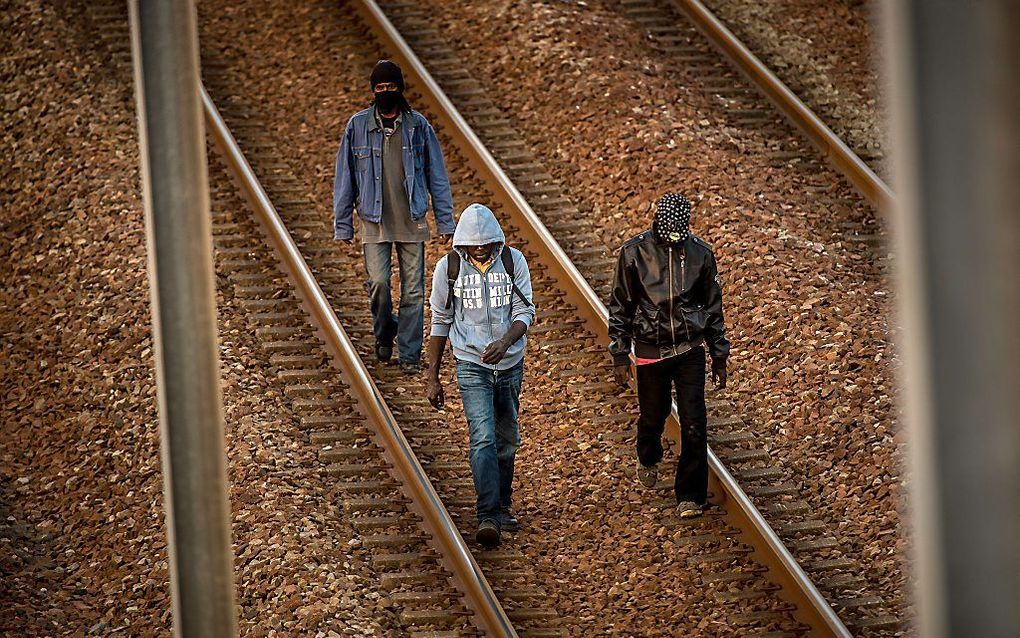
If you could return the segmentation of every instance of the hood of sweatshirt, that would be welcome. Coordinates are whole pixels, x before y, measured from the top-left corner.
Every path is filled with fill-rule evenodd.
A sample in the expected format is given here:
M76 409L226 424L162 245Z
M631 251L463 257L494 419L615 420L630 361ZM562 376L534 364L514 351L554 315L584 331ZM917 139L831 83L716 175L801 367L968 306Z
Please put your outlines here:
M505 242L505 235L491 210L485 206L477 203L473 203L463 210L457 225L453 239L453 247L459 248L497 243L496 254Z

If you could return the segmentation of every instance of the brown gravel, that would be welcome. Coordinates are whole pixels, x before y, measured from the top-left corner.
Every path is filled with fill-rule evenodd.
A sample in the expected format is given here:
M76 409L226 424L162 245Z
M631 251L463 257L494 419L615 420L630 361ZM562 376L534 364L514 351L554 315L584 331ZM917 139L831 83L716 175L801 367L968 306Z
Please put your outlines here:
M168 635L170 619L143 218L138 190L137 147L130 69L110 70L108 51L98 47L80 8L30 1L0 15L0 25L12 45L2 54L4 147L15 150L3 159L2 298L0 357L2 382L0 449L0 636ZM319 475L315 450L298 443L295 421L239 310L227 303L220 287L219 308L222 368L241 636L393 635L392 617L377 605L376 578L359 552L345 545L354 532Z
M688 87L692 77L680 65L658 57L646 42L644 33L607 2L567 3L485 2L461 0L427 3L441 32L448 33L465 66L488 87L488 96L519 126L524 137L579 207L604 220L619 241L647 227L651 204L659 193L679 188L695 196L694 230L716 247L726 295L727 321L734 344L730 396L771 445L771 452L803 479L800 487L819 515L838 531L840 543L868 569L868 576L895 606L906 604L900 558L905 541L898 510L902 490L900 445L892 401L893 387L892 352L888 337L889 281L864 248L846 242L840 223L874 219L874 212L828 169L774 166L762 157L771 142L757 133L719 126L724 119L719 107Z
M905 540L898 511L902 491L900 443L892 406L892 353L888 337L889 281L864 248L845 242L840 223L874 219L874 213L829 170L774 166L762 157L771 144L757 133L719 126L725 120L718 106L688 88L692 78L682 66L656 56L641 31L605 2L570 3L478 2L427 2L441 32L448 33L465 66L488 87L488 96L519 126L524 137L579 207L604 220L620 240L647 227L651 203L660 192L679 188L696 196L694 229L714 246L721 265L731 337L734 343L731 397L772 446L771 451L803 479L801 489L823 519L840 532L840 543L868 569L868 576L894 604L905 605L900 557Z
M696 229L715 245L723 267L734 341L734 399L774 442L773 452L805 478L802 489L872 577L903 585L897 559L903 540L895 508L901 483L890 403L885 280L865 251L843 244L838 223L871 216L859 200L835 186L842 202L824 207L802 196L815 174L777 169L756 159L766 141L716 126L712 106L684 89L684 71L651 56L641 34L603 4L432 2L436 16L472 67L575 201L603 219L619 240L643 227L655 194L678 182L701 194ZM0 18L14 46L3 56L5 145L18 151L4 160L3 301L4 430L0 435L4 591L0 629L31 635L106 633L129 622L128 635L166 633L167 597L142 231L130 86L102 72L99 54L49 4L35 3ZM291 449L293 421L262 373L242 322L223 306L225 386L235 521L240 601L247 635L287 635L329 622L371 625L374 610L356 598L374 582L356 555L344 559L342 586L328 579L340 567L338 549L325 539L350 536L339 513L332 513L303 449ZM642 578L664 568L654 560L634 569L626 554L674 551L639 534L656 519L650 504L622 486L625 473L607 453L600 465L591 424L564 445L563 414L542 414L533 403L531 442L522 452L522 464L533 472L522 484L523 507L541 527L522 540L539 548L538 571L559 574L566 590L581 596L578 626L596 627L648 611ZM351 110L363 102L365 56L343 55L331 3L272 10L239 2L203 18L203 39L233 43L247 58L252 106L269 114L288 162L307 170L304 177L327 218L335 143ZM612 542L584 528L602 516L633 533ZM706 610L678 600L675 613ZM293 534L324 538L322 543L296 541ZM244 553L261 538L267 550ZM341 604L321 603L342 590Z
M136 635L160 633L167 627L168 598L148 313L143 224L137 189L137 155L130 93L105 73L94 51L78 51L78 35L49 2L30 2L17 11L3 11L3 32L13 45L4 52L4 147L15 149L3 159L3 333L2 346L3 386L0 466L5 518L0 628L15 635L105 635L119 626Z
M653 197L669 185L689 184L700 193L698 231L715 245L723 264L735 348L733 397L772 442L772 451L803 480L802 491L883 593L895 600L903 583L897 560L901 540L896 510L899 475L890 411L883 275L866 251L843 244L840 222L872 217L870 211L832 176L779 169L754 158L769 141L716 127L709 105L683 89L679 70L649 56L643 37L602 5L436 2L431 8L445 33L451 34L469 68L486 80L490 97L517 120L525 137L581 207L604 219L617 240L644 228ZM204 48L229 65L243 102L261 116L276 139L280 156L307 184L307 196L322 204L323 240L327 239L334 154L347 117L367 103L365 75L379 52L350 50L349 17L328 2L276 9L251 2L200 6ZM652 547L638 530L656 520L648 501L628 496L624 470L611 455L595 456L590 425L569 443L556 435L575 423L562 413L532 415L530 438L522 452L526 510L547 533L521 541L534 544L539 556L535 568L565 589L557 594L557 609L580 610L578 630L626 618L647 603L631 560ZM817 180L840 201L824 208L804 199L802 188ZM632 531L610 542L588 524L603 517L609 529ZM454 197L461 208L472 188L465 184ZM527 382L534 392L548 381L532 376Z
M856 152L889 179L886 163L883 159L887 147L881 99L881 56L878 50L879 38L874 21L880 6L871 0L835 2L828 0L781 0L763 3L752 0L709 0L708 5L747 46L753 51Z
M597 373L562 374L565 368L607 364L600 346L583 361L554 361L551 356L578 348L548 343L573 333L533 335L530 345L522 412L524 445L519 455L517 506L526 527L507 539L507 550L524 550L529 562L516 568L534 571L534 581L522 583L548 591L549 601L564 619L568 635L669 636L681 631L711 635L739 636L739 627L726 627L723 607L712 603L712 594L728 584L700 585L698 572L687 567L700 551L687 544L687 536L721 527L711 516L690 526L678 524L669 494L637 490L631 472L628 446L623 459L617 446L602 438L607 425L596 421L617 389L606 390ZM349 331L364 335L367 329L366 300L349 294L352 285L364 279L359 246L339 245L331 241L330 184L336 139L350 114L365 103L365 76L380 52L351 48L351 42L364 46L348 16L327 1L286 9L239 1L229 7L200 5L206 61L226 65L229 79L213 98L227 101L226 95L241 95L246 109L259 115L258 131L267 131L275 143L277 165L263 171L304 178L313 201L323 202L318 232L311 231L307 214L296 237L315 269L331 275L344 274L343 287L326 291ZM445 374L450 405L441 419L451 426L441 437L423 440L415 433L420 417L412 413L401 421L415 446L456 446L465 450L458 460L466 467L466 431L448 360ZM448 165L454 178L454 197L457 208L485 195L468 175L468 167L441 132ZM393 380L393 372L377 369L377 379L387 399L423 396L423 381ZM469 507L457 506L453 514L469 521L474 516ZM735 605L749 611L773 603L767 600ZM432 264L444 249L433 244L428 259ZM540 301L540 312L548 313L552 304L547 298ZM551 325L561 318L547 317L542 321ZM368 337L360 343L364 350L371 346ZM539 282L540 296L549 288ZM611 409L622 408L617 398Z

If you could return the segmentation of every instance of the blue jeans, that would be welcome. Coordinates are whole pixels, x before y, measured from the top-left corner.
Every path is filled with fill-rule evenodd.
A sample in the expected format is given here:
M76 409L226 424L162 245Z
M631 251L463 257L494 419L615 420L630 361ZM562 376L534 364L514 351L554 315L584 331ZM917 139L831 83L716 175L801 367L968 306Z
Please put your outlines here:
M373 333L378 344L389 345L397 338L399 358L401 362L417 364L420 360L422 350L424 319L424 287L425 251L423 243L384 242L364 244L365 263L368 276L367 286L373 320ZM392 254L395 245L400 271L400 293L399 316L394 316L390 281L392 266Z
M476 510L478 523L488 519L499 526L501 509L510 507L515 454L521 443L518 420L519 400L524 368L524 360L509 369L500 372L471 362L458 360L456 366L461 397L469 427L470 463L477 497Z

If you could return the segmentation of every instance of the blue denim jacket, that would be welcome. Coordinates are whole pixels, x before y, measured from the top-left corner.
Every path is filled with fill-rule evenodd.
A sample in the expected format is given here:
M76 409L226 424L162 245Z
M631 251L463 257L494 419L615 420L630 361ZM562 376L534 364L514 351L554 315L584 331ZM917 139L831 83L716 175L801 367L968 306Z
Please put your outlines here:
M349 239L353 237L352 211L356 206L360 219L379 223L382 213L382 157L383 133L374 114L373 106L354 115L348 123L336 159L333 206L334 210L334 239ZM401 128L405 177L404 182L412 218L417 221L426 215L430 194L439 235L452 234L455 229L451 189L439 143L434 130L424 116L413 110L405 114Z

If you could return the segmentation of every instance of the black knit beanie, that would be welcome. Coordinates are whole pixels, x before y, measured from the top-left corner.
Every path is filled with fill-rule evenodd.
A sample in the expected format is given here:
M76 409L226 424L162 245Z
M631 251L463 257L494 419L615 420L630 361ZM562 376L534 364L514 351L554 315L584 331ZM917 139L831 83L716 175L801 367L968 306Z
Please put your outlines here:
M669 193L664 195L658 200L653 225L653 232L657 241L668 244L680 245L690 236L689 227L691 212L691 204L684 196L678 193Z
M371 74L370 79L371 86L373 90L377 84L391 82L396 84L400 92L403 92L405 87L403 75L399 66L390 60L379 60L375 66Z

